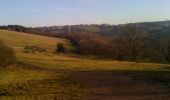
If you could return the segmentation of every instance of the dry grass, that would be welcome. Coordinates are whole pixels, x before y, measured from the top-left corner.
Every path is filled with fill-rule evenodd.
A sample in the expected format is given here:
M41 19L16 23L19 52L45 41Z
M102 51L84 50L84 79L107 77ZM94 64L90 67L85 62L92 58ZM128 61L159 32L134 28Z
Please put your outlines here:
M32 54L34 55L28 54L21 54L21 52L18 56L21 60L25 62L34 64L35 65L39 65L43 67L55 69L64 69L75 70L79 71L82 70L86 71L93 70L107 70L111 71L118 70L133 70L156 71L165 71L170 70L170 65L166 64L162 64L148 63L142 63L128 62L112 61L97 60L87 59L78 58L66 56L61 55L49 54L48 55L44 54Z
M48 37L29 34L0 30L0 39L6 41L4 42L13 47L16 51L17 56L19 61L24 62L29 66L20 65L22 66L15 65L11 66L5 71L1 71L0 76L0 100L49 100L53 100L57 99L62 100L73 100L75 99L80 100L79 92L81 94L82 86L74 80L64 77L69 73L74 72L85 71L92 72L97 70L102 71L108 72L106 71L116 72L118 71L132 73L135 75L138 73L143 76L144 76L143 80L155 80L169 84L170 82L170 78L169 80L170 75L169 73L170 69L170 65L166 64L144 63L124 62L114 61L98 60L78 58L66 55L56 54L52 53L57 43L64 43L68 49L72 48L68 40ZM46 48L50 52L42 53L24 53L23 48L28 45L35 45ZM38 70L30 67L31 65L40 67Z
M53 51L55 48L57 44L57 43L61 43L65 44L66 48L70 50L72 48L69 41L64 39L49 37L36 35L32 34L28 34L19 32L8 31L4 30L0 30L0 40L2 40L7 44L15 49L16 51L21 52L25 46L34 45L42 47L47 49L51 51Z

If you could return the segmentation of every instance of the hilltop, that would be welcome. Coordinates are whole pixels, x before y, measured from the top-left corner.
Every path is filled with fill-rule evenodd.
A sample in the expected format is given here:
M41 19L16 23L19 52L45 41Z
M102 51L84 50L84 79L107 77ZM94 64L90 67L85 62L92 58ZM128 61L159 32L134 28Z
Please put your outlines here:
M120 29L130 24L137 26L135 27L146 31L153 34L155 37L159 37L160 34L157 34L161 31L161 37L164 36L166 36L170 30L169 31L170 25L170 21L168 20L169 21L165 21L147 22L134 23L122 24L114 25L106 24L96 25L98 24L93 24L87 25L89 24L73 25L58 26L54 26L36 27L26 27L18 25L12 25L4 26L0 26L0 29L12 30L16 31L20 31L25 32L38 34L45 35L49 36L53 34L54 37L56 34L67 33L69 32L69 26L72 33L77 33L86 32L98 34L105 36L114 36L119 33ZM159 32L155 32L158 31L160 31Z

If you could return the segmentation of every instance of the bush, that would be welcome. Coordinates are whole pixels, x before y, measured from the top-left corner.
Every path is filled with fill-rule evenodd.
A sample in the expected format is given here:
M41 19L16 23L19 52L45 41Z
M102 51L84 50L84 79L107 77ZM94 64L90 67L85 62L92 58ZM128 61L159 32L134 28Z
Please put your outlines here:
M65 52L65 48L63 43L58 43L57 46L56 52Z
M6 45L1 41L0 42L0 66L1 68L5 68L9 65L14 63L16 60L16 58L14 50Z

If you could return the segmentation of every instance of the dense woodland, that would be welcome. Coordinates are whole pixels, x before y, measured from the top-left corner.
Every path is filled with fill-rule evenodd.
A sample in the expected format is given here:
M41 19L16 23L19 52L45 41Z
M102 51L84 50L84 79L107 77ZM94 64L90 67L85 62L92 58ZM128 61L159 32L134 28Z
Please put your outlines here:
M120 61L124 60L141 62L170 62L170 21L164 21L160 22L152 22L138 23L134 23L118 25L109 25L105 24L101 25L77 25L63 26L41 27L32 28L30 27L25 27L17 25L0 26L0 29L10 30L29 33L49 36L69 39L76 48L77 49L73 52L75 53L83 55L89 55L101 58L113 58Z

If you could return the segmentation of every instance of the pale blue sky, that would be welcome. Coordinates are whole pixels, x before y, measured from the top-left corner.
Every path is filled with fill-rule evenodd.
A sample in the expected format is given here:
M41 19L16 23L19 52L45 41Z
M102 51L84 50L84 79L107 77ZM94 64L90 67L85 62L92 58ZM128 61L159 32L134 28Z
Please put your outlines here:
M55 25L76 24L104 24L102 23L117 24L135 22L149 21L168 20L170 19L170 0L0 0L0 25L15 24L17 24L27 26L50 26Z

